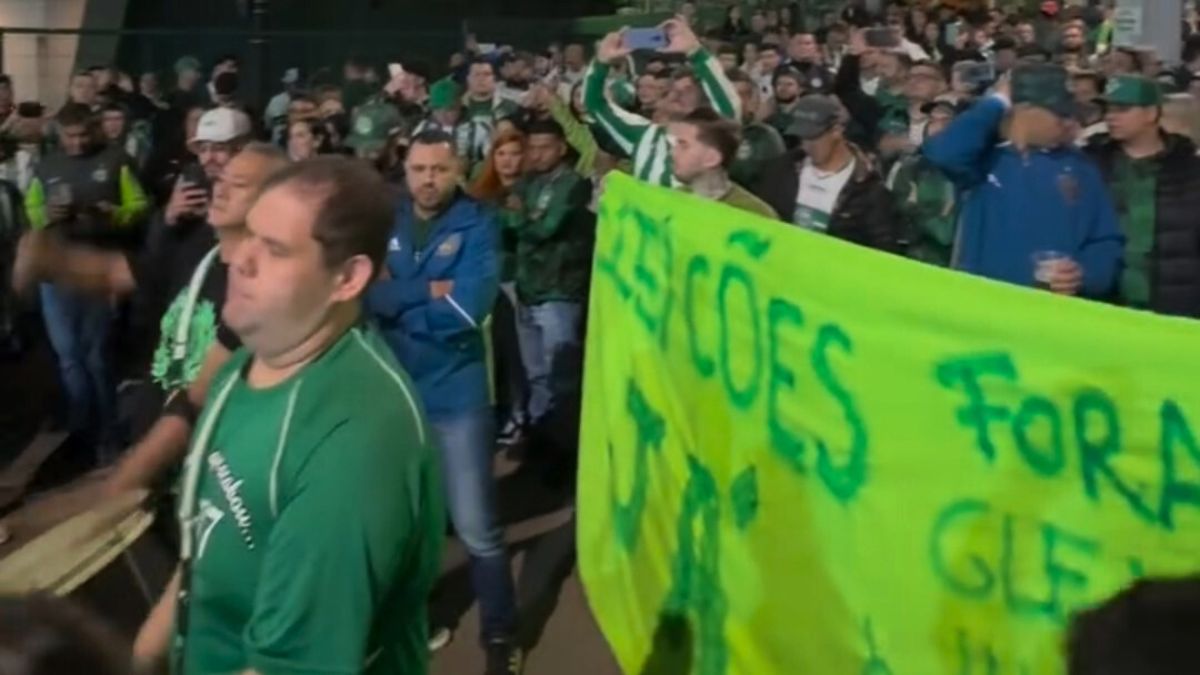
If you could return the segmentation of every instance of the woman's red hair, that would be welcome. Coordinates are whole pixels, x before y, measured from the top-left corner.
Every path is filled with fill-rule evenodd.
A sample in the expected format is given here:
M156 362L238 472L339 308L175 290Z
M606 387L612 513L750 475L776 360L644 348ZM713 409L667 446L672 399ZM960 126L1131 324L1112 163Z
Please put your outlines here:
M498 203L503 200L507 192L495 167L495 157L498 151L507 144L518 143L524 148L525 142L525 135L519 131L509 131L499 135L493 139L490 151L480 175L466 190L469 195L478 200L491 203Z

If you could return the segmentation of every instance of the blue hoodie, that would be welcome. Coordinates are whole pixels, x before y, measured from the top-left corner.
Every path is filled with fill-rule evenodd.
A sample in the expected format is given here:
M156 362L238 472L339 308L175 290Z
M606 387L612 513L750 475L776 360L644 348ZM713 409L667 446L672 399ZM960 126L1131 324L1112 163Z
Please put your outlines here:
M1074 146L1029 152L1026 157L999 138L999 127L1009 108L1004 98L989 96L958 117L943 132L925 141L921 153L946 173L965 194L954 267L974 274L1025 286L1035 285L1033 255L1039 251L1058 251L1071 257L1083 269L1082 297L1103 298L1111 294L1119 274L1123 252L1123 239L1112 200L1097 168Z
M428 241L422 249L414 250L411 235L414 213L411 198L400 199L385 263L391 278L374 282L366 294L366 310L377 323L396 358L414 380L431 419L444 419L491 405L484 326L496 300L498 285L497 227L492 214L478 202L460 193L432 224ZM453 281L450 295L434 299L429 286L434 281Z

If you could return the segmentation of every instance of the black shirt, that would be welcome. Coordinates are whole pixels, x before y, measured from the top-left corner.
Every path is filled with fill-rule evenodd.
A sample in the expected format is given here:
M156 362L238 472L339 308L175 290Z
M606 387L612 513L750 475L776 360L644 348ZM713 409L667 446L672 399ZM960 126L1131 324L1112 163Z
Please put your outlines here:
M196 376L209 348L215 341L232 352L240 346L240 340L220 319L226 293L227 267L215 252L217 242L211 226L202 220L183 220L171 227L159 213L152 221L144 247L127 258L136 283L135 309L147 331L145 353L149 356L151 378L165 392L189 385ZM188 293L198 268L207 261L208 265L189 313ZM178 357L178 326L190 315L183 357ZM154 345L152 354L148 353L150 344Z

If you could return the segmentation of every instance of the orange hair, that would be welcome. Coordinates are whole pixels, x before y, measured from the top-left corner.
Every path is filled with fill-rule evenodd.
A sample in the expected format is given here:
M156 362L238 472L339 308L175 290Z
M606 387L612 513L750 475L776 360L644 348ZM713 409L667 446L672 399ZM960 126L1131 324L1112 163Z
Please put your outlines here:
M519 131L510 131L501 134L493 139L486 161L480 174L466 190L469 195L478 200L491 203L499 203L505 197L507 190L503 185L495 167L495 157L498 151L507 144L519 143L523 148L526 140L525 135Z

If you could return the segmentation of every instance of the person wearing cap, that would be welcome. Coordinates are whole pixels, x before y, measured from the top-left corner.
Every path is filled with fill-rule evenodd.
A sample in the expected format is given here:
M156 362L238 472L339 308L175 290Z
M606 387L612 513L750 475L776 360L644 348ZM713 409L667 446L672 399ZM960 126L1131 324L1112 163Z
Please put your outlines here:
M954 267L977 275L1024 286L1040 285L1060 294L1104 298L1114 289L1122 252L1122 238L1112 202L1097 167L1073 145L1071 117L1076 107L1067 86L1067 71L1061 67L1047 64L1023 64L1014 70L1011 79L1000 82L993 93L959 116L945 131L926 140L921 151L927 159L940 168L967 194L955 249ZM1007 140L997 144L1002 132Z
M734 181L743 186L753 185L758 179L762 164L785 154L787 150L781 134L771 125L758 121L760 106L760 98L758 88L750 76L740 71L731 71L729 75L736 89L741 102L743 115L740 139L735 158L729 172Z
M795 112L795 121L785 136L791 137L800 144L793 152L766 163L754 192L785 220L797 226L868 247L890 252L899 251L900 238L891 198L874 163L867 154L847 140L845 134L847 116L836 100L822 95L811 95L802 98Z
M232 108L214 108L204 113L199 119L194 137L188 139L189 147L194 154L208 181L215 181L232 156L238 152L251 138L253 130L251 120L245 112ZM170 220L172 208L168 203L168 217Z
M1110 80L1104 94L1108 134L1094 138L1086 151L1096 160L1118 206L1118 216L1125 238L1124 261L1119 284L1119 299L1125 305L1167 314L1200 318L1200 162L1193 142L1185 136L1166 133L1161 128L1164 95L1158 83L1142 76L1120 75Z
M686 191L705 199L711 200L770 219L778 219L776 212L769 205L732 180L731 171L738 157L742 140L738 126L709 109L701 108L680 120L670 124L669 129L674 142L672 146L672 163L676 178Z
M133 237L150 204L136 177L131 162L120 147L108 148L98 141L92 112L83 104L68 103L56 116L60 150L41 159L25 196L25 210L31 230L47 230L72 242L118 250L133 243ZM80 440L94 444L103 462L119 441L115 428L116 392L110 349L112 312L109 299L85 297L60 284L45 283L39 288L47 334L56 354L67 401L68 430Z
M263 114L264 128L270 130L271 137L274 142L283 142L287 126L286 120L292 98L300 92L300 73L298 68L288 68L281 79L283 90L271 98L266 107Z
M613 64L626 59L633 51L624 44L624 30L608 34L597 44L596 57L588 69L584 82L584 104L587 112L625 155L634 158L633 176L658 186L671 187L676 181L671 165L671 151L666 128L663 124L625 111L613 104L607 93L607 79ZM685 115L706 104L728 119L737 121L741 119L740 101L734 88L716 58L703 48L695 33L680 19L670 19L661 26L668 36L668 43L661 52L686 55L693 70L676 75L667 95L655 110L659 120L667 120Z
M185 56L178 59L173 66L176 77L174 88L166 95L166 100L170 108L178 112L184 111L193 106L206 103L207 97L204 92L204 88L200 86L201 74L200 62L194 56Z
M280 81L283 86L283 90L271 98L264 111L263 121L266 128L273 129L279 124L286 115L292 95L298 91L300 82L299 68L289 68L284 73Z
M379 159L392 135L403 131L400 116L395 107L389 103L374 102L364 104L357 109L352 120L350 133L345 142L346 146L354 150L356 156L373 161Z
M413 137L428 131L439 131L447 134L455 139L456 154L461 155L469 140L469 130L463 122L462 93L457 83L448 77L435 82L430 89L428 102L429 114L417 124L413 131Z
M893 197L898 215L902 222L907 244L905 253L910 258L930 264L945 267L949 266L959 213L957 188L945 174L920 154L909 154L899 161L888 177L887 186ZM961 110L960 105L952 98L940 97L924 106L923 111L927 118L924 133L926 139L941 133Z

